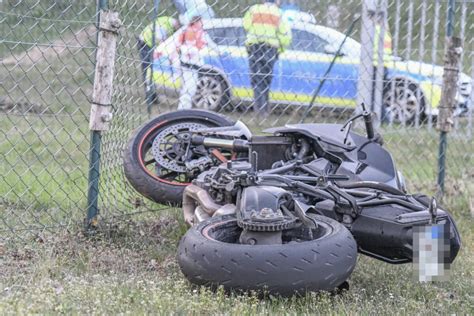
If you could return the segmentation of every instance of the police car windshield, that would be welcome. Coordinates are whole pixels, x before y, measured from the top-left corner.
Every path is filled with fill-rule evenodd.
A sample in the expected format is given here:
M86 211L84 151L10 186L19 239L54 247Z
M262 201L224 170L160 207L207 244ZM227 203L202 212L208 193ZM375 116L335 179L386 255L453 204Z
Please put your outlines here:
M310 52L324 52L324 48L328 42L318 36L308 31L297 29L292 29L292 42L289 49L294 50ZM240 27L231 26L233 27L216 27L207 29L208 34L217 45L230 46L244 46L246 37L244 29Z
M218 45L231 46L244 46L246 37L243 27L217 27L211 28L206 30L209 35L214 42Z

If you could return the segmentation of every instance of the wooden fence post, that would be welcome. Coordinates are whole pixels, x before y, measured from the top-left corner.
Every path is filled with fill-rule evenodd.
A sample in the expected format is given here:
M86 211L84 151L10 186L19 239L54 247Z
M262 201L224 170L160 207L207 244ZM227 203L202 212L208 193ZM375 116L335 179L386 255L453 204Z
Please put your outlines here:
M438 189L437 195L439 199L444 195L446 166L447 144L447 135L452 130L454 123L454 111L456 104L456 97L459 72L459 63L462 50L462 43L460 38L452 36L454 9L454 0L450 0L450 15L451 17L448 29L448 34L452 35L447 37L446 42L445 62L444 67L442 93L439 108L437 128L440 132L440 137L438 159L438 177L437 181Z
M456 107L456 99L455 99L458 86L457 87L459 72L459 63L462 52L462 43L460 37L448 37L446 40L446 45L447 49L445 55L443 78L443 84L438 116L437 127L438 130L444 132L451 132L454 123L453 114Z
M91 105L90 122L89 126L91 131L104 131L108 129L108 124L112 118L111 105L112 94L116 46L118 31L121 25L121 21L117 12L101 10L100 13L100 18L96 60L94 81Z
M112 102L113 82L117 37L121 22L116 12L101 10L99 13L99 22L97 42L97 47L95 71L89 126L91 133L91 137L89 167L86 228L88 231L96 227L98 223L98 207L100 168L101 132L108 130L109 123L112 119ZM105 2L101 0L99 8L105 6Z

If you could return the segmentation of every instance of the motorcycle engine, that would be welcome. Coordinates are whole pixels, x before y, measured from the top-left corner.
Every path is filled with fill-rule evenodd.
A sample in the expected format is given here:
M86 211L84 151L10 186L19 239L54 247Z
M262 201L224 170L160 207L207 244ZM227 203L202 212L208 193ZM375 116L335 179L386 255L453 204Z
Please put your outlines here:
M209 170L202 173L195 179L193 183L206 191L214 201L219 204L225 204L234 203L238 192L240 188L238 185L241 180L246 178L251 170L251 165L247 162L241 162L234 161L215 167L214 167Z
M282 231L299 225L298 218L291 213L295 207L293 198L290 193L283 189L278 187L257 184L255 174L250 163L234 161L227 164L220 165L200 174L193 184L186 189L184 201L187 201L187 195L191 196L197 203L192 203L193 211L189 207L188 203L183 203L183 209L185 213L185 217L194 212L193 224L210 217L226 214L237 214L237 225L242 229L240 244L282 244Z

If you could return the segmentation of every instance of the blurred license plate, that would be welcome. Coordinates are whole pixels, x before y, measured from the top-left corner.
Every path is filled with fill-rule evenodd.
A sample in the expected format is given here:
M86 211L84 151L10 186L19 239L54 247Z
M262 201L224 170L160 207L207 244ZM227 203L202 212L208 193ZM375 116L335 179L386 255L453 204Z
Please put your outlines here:
M420 282L439 281L447 280L449 273L449 264L447 260L449 257L450 246L449 237L449 225L433 224L432 225L420 226L415 226L413 232L413 258L415 278Z

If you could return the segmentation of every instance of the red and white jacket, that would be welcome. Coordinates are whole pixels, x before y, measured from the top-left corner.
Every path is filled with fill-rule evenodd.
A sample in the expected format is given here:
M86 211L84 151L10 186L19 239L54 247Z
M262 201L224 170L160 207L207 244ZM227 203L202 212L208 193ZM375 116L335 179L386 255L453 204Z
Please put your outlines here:
M202 55L202 51L206 48L217 50L218 47L212 40L203 28L202 23L198 22L197 23L193 23L187 26L183 31L177 38L177 47L180 57L181 63L195 65L200 66L204 64L204 60Z

